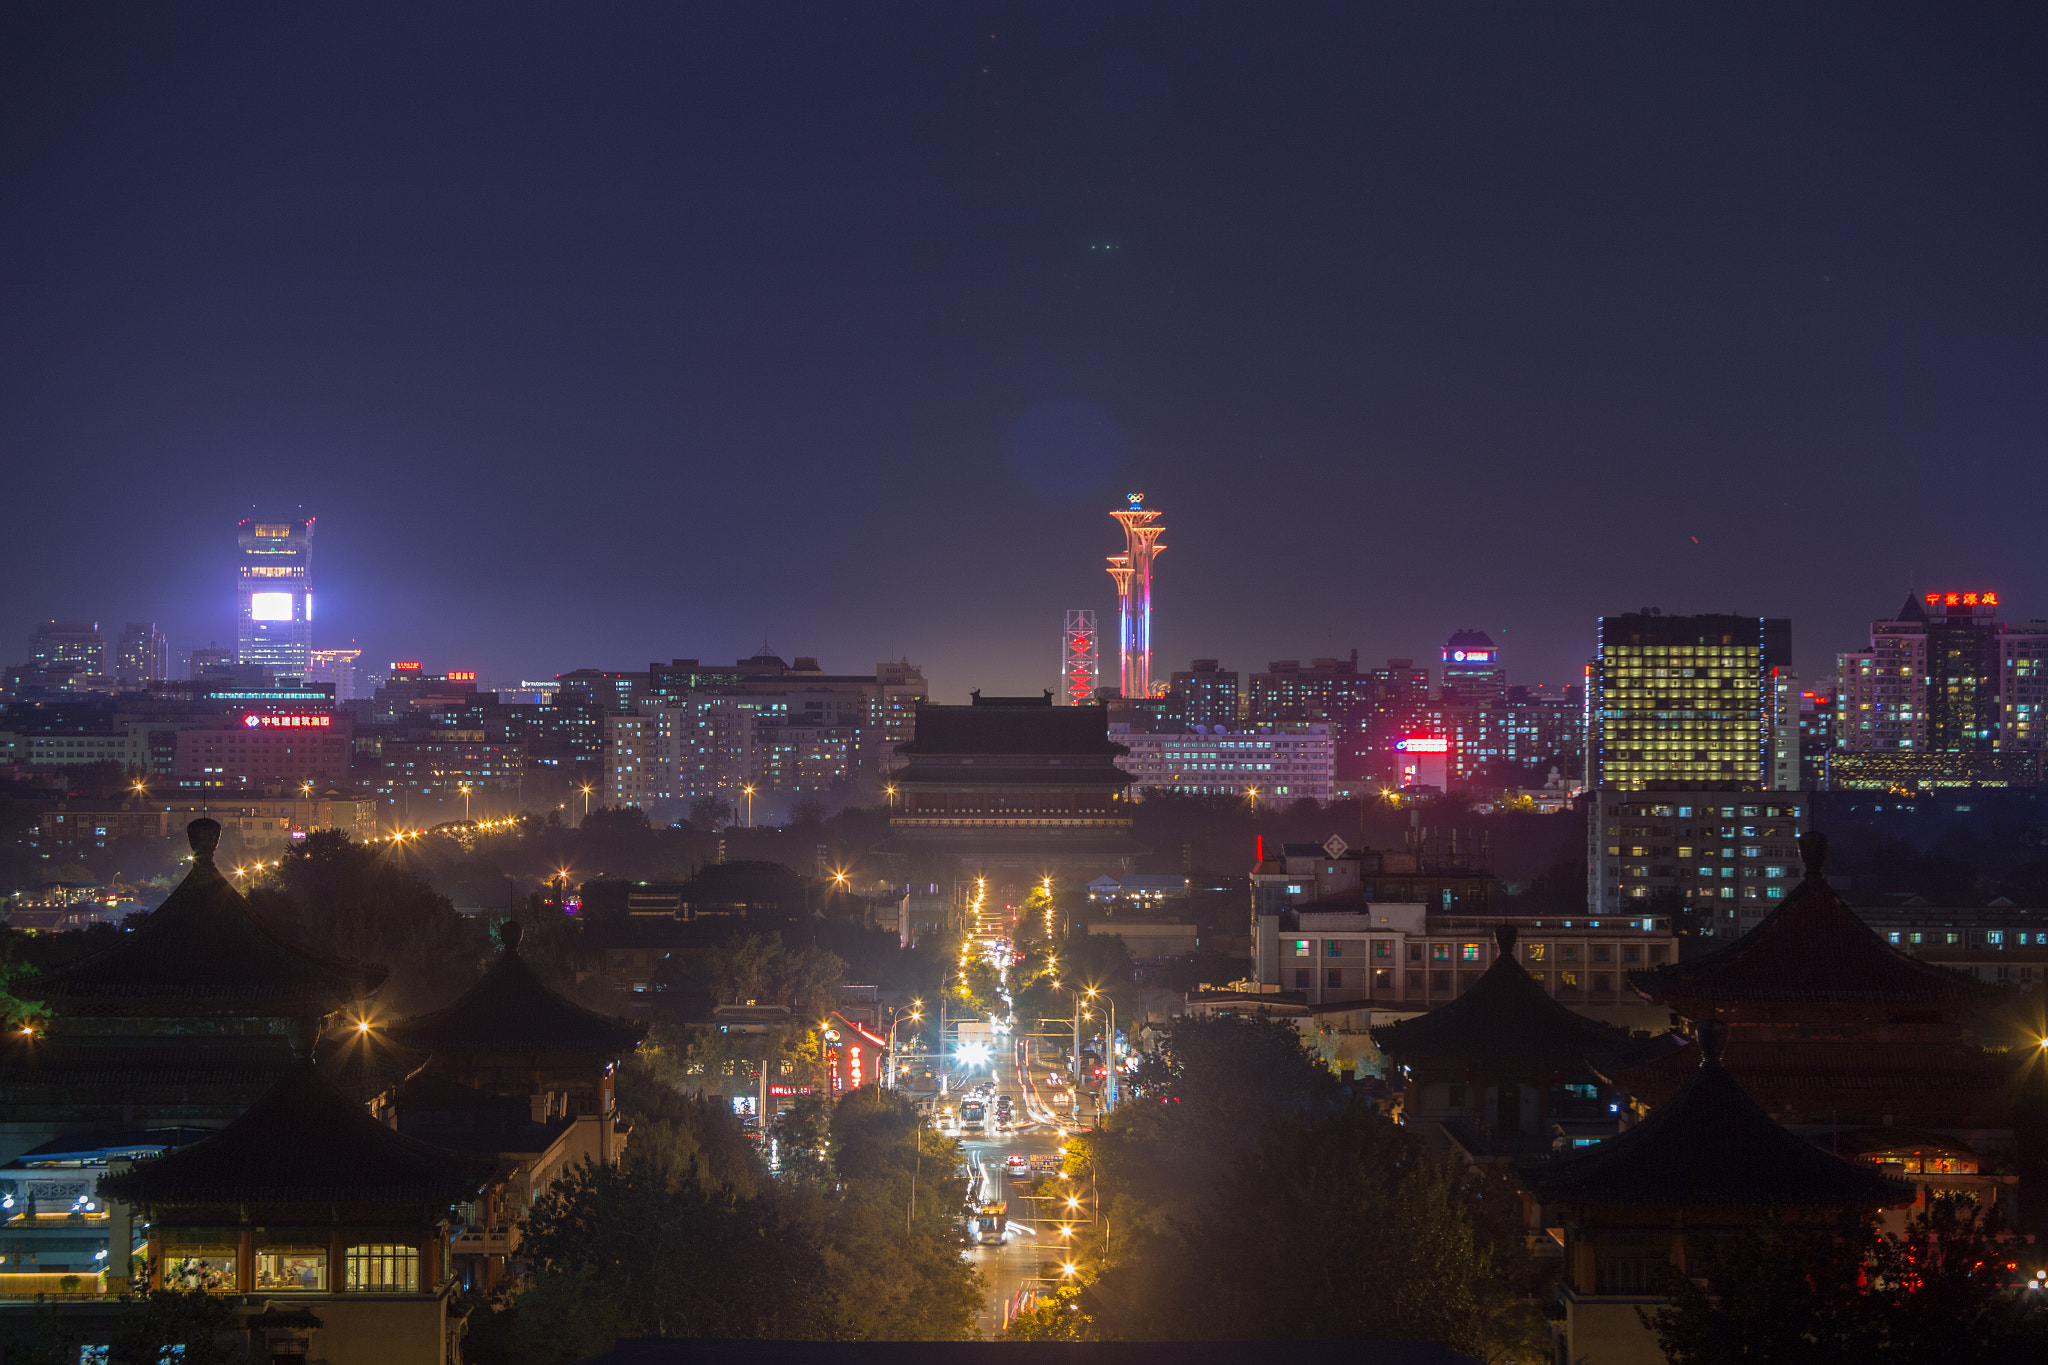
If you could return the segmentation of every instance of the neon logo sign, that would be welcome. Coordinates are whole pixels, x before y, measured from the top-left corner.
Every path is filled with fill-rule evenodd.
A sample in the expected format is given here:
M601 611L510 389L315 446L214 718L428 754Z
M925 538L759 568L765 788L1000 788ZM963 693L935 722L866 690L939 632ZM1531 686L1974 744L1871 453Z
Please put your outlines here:
M333 722L330 715L272 715L252 714L245 717L244 725L250 729L267 728L329 728Z
M1411 737L1398 740L1395 747L1399 750L1414 753L1448 753L1448 738L1436 737Z
M1454 662L1466 662L1489 663L1493 662L1497 651L1487 650L1459 650L1450 652L1449 659Z
M418 661L394 661L391 666L394 671L419 671L423 665Z
M477 676L476 671L451 671L446 676L449 681L475 681Z
M1924 601L1930 606L1999 606L1997 592L1946 593L1931 592L1924 594Z

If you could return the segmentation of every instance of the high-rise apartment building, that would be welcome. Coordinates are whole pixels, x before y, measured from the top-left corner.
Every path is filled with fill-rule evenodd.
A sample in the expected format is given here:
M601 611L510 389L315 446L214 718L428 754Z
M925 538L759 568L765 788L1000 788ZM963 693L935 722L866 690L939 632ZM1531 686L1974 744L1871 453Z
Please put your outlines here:
M117 685L130 689L140 688L149 682L167 679L169 675L169 649L167 639L153 622L127 622L116 646L113 673Z
M1173 725L1150 731L1113 721L1107 726L1111 741L1129 749L1117 765L1132 775L1137 791L1171 790L1194 794L1242 796L1285 803L1306 798L1329 801L1335 762L1329 725L1320 723L1300 723L1285 727L1232 731L1220 725L1210 731L1201 726Z
M314 518L279 522L242 521L238 524L237 603L237 663L260 665L278 676L305 677L310 668L313 612L310 557Z
M1307 722L1342 723L1363 714L1375 691L1371 677L1358 673L1356 649L1351 651L1348 659L1314 658L1305 668L1299 659L1270 661L1265 672L1251 675L1247 713L1252 724L1267 725Z
M1667 616L1657 613L1631 613L1599 619L1599 648L1591 675L1590 728L1586 750L1588 786L1624 790L1685 784L1752 784L1760 790L1770 782L1772 697L1771 670L1791 667L1789 620L1725 615Z
M1239 674L1233 670L1222 670L1217 659L1195 659L1187 671L1176 671L1170 675L1170 692L1176 703L1176 717L1185 724L1205 727L1237 725L1239 705Z
M1827 785L1840 788L2030 782L2036 777L2043 744L2043 710L2048 704L2048 622L2001 622L1997 592L1934 592L1909 597L1896 617L1872 623L1869 649L1838 654L1832 753L1827 766Z

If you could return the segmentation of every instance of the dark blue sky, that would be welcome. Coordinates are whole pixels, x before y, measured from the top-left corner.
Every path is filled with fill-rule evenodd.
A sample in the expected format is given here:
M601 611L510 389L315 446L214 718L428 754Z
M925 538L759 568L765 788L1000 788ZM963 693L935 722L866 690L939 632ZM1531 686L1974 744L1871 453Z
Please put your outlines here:
M2048 616L2042 545L2048 15L2040 6L894 5L17 5L0 10L0 432L9 508L0 655L19 660L39 616L157 617L180 647L231 637L232 523L256 509L315 512L320 641L506 678L773 647L849 671L907 653L946 697L1053 686L1063 610L1113 605L1101 557L1120 547L1106 510L1135 487L1167 514L1156 632L1162 668L1341 652L1427 656L1457 626L1493 630L1520 681L1570 681L1600 612L1649 606L1793 616L1798 663L1811 672L1918 585L2001 590L2019 615Z

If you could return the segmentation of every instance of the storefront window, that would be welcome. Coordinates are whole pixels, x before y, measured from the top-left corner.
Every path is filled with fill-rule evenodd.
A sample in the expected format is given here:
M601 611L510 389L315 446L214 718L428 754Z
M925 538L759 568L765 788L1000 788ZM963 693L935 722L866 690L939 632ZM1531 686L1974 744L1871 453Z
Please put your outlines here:
M360 1245L347 1248L346 1287L348 1291L388 1292L417 1292L419 1288L419 1253L417 1247L398 1245Z
M163 1265L163 1284L166 1289L228 1293L236 1292L236 1252L230 1247L166 1248Z
M327 1288L327 1270L328 1254L326 1248L300 1248L272 1247L259 1250L256 1256L256 1272L255 1287L258 1291L297 1291L324 1292Z

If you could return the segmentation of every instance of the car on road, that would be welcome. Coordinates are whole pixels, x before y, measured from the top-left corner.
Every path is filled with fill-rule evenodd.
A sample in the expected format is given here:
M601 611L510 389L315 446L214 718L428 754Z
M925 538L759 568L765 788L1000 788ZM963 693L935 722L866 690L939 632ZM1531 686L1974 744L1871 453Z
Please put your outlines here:
M998 1120L1005 1122L1010 1121L1014 1114L1014 1106L1012 1097L1005 1095L997 1098L995 1102L995 1114Z
M1006 1172L1012 1176L1022 1176L1030 1173L1030 1159L1026 1154L1019 1152L1012 1152L1005 1161Z

